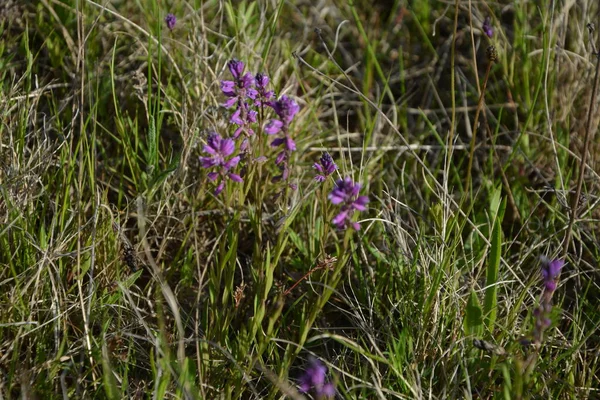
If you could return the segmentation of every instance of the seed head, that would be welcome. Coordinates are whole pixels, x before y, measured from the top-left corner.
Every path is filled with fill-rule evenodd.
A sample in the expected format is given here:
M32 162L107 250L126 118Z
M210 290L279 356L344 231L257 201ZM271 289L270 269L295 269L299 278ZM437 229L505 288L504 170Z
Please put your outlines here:
M495 46L494 45L490 45L487 49L486 52L488 59L491 62L496 62L498 59L498 52Z

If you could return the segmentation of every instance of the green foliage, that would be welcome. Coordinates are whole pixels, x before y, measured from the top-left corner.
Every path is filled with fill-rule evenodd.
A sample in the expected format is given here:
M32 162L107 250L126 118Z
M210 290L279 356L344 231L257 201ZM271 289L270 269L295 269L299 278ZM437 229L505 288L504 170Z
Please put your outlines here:
M486 275L486 287L483 311L485 318L487 327L489 332L493 333L496 320L498 299L497 301L499 269L501 260L502 248L502 234L501 225L505 204L501 199L501 191L499 187L492 194L490 203L490 223L492 227L490 241L490 253Z

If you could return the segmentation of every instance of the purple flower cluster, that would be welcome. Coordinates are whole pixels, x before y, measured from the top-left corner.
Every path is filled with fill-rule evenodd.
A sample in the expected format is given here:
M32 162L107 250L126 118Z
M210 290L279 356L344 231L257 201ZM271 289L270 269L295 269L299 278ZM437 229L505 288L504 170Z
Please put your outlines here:
M482 27L482 31L490 38L492 37L494 32L492 26L491 22L491 18L488 16L487 16L484 21Z
M208 138L203 150L209 155L200 158L202 167L208 169L216 169L208 174L208 178L212 181L217 183L217 187L215 190L215 195L219 195L223 191L226 177L235 182L243 182L242 178L237 174L230 171L236 167L240 160L240 156L232 156L235 150L235 142L230 138L223 139L218 133L211 133Z
M225 108L233 110L228 121L236 128L229 139L213 133L203 151L209 155L201 157L201 165L205 168L216 168L216 170L208 174L209 179L219 182L215 193L219 194L223 190L225 177L241 183L243 177L230 171L241 161L245 159L244 155L252 151L252 137L255 133L256 126L263 121L265 109L270 108L275 112L276 117L267 121L263 127L263 131L269 135L281 134L271 142L271 147L280 147L281 149L275 158L275 163L281 172L273 181L288 180L289 172L288 164L291 152L296 151L296 144L291 136L289 128L294 116L299 112L299 106L294 100L284 95L276 100L274 91L268 89L270 81L268 76L262 73L254 75L246 70L245 62L233 59L226 64L233 79L220 81L221 92L226 96L226 101L222 104ZM267 159L264 154L255 154L254 162L261 162ZM243 134L244 138L240 145L235 141ZM234 155L236 148L240 151L241 155ZM169 27L172 20L165 19ZM242 168L243 175L246 167Z
M230 108L236 105L236 109L230 118L230 122L239 125L234 134L233 138L237 139L243 131L248 136L254 135L254 130L249 126L257 121L257 112L250 107L259 95L259 92L254 88L255 84L255 77L249 72L244 74L245 64L241 61L233 59L228 62L228 68L232 75L234 80L223 80L220 85L222 91L229 99L222 105L226 108Z
M552 309L552 296L557 287L557 283L561 270L565 263L564 261L559 259L551 260L543 256L541 271L545 289L540 300L539 306L535 309L533 313L535 320L533 331L533 342L539 345L543 339L543 331L551 325L550 317Z
M337 169L337 166L333 160L329 153L324 153L319 160L320 161L316 163L312 166L319 172L314 179L318 182L324 182L328 176L332 175Z
M296 150L296 144L292 138L289 131L289 127L294 117L298 112L300 108L298 104L292 99L284 95L277 100L269 103L279 118L280 119L271 119L265 126L265 133L271 135L275 135L281 132L282 136L273 140L270 147L282 147L281 152L277 155L275 163L278 165L282 174L274 178L274 181L282 180L287 180L289 173L288 163L291 153Z
M557 282L561 270L565 264L563 260L556 259L551 261L545 258L542 261L542 267L541 271L544 282L545 290L552 293L556 290Z
M168 29L172 31L175 27L177 20L174 14L170 13L169 12L165 18L165 22L167 26Z
M256 88L258 95L255 100L255 104L257 107L261 107L265 105L269 105L269 103L274 96L274 91L270 90L266 90L269 83L269 78L266 74L258 73L255 77Z
M364 211L369 201L368 196L358 196L362 185L359 183L354 183L350 177L345 178L337 181L333 191L329 194L329 198L333 204L341 204L342 206L340 212L333 218L332 223L339 229L346 229L349 224L357 231L361 228L358 222L352 222L352 216L355 211Z
M325 399L335 397L335 387L333 383L326 381L327 367L322 362L315 358L311 358L309 365L302 376L300 378L299 390L303 393L307 393L312 392L317 399Z

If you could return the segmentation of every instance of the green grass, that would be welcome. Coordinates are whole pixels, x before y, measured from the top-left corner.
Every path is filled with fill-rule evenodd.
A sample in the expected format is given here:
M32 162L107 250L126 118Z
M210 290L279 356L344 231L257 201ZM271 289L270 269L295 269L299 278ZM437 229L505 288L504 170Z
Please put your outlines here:
M591 399L600 397L598 248L598 109L591 106L597 60L590 49L600 47L599 33L586 27L600 10L595 2L503 2L465 3L386 1L322 1L319 7L301 1L40 1L7 1L0 5L0 345L0 398L138 398L249 399L312 398L299 392L299 379L312 355L325 362L339 398ZM301 107L289 130L297 145L289 161L289 181L272 181L280 172L264 124L275 115L268 107L259 112L249 148L235 171L243 175L243 183L229 181L219 196L200 161L210 131L233 135L219 81L232 78L226 64L232 57L244 61L249 71L267 73L272 91L292 97ZM370 199L367 211L358 214L361 230L339 230L331 223L340 208L327 200L336 180L349 175ZM527 346L544 285L539 271L541 255L566 260L543 341ZM326 150L340 169L323 183L315 182L313 165ZM479 30L486 15L492 18L495 34L490 40ZM578 179L582 173L583 204L572 213ZM178 17L176 28L170 32L163 21L169 11ZM490 64L485 49L494 44L500 59Z

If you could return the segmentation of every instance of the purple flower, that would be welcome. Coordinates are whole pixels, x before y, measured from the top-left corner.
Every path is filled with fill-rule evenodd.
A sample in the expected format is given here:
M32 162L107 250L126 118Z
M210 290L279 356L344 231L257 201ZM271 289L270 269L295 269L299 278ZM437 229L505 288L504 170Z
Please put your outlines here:
M304 373L300 378L300 392L304 393L308 393L312 390L313 394L318 398L332 398L335 394L335 386L330 382L326 382L327 368L322 362L315 358L311 358L308 366Z
M177 20L174 14L170 13L169 12L165 18L165 22L169 30L173 30L176 24Z
M220 81L221 90L229 99L223 104L225 108L230 108L234 105L244 103L247 98L254 100L259 93L252 87L255 85L255 79L251 72L243 74L245 64L241 61L233 59L228 62L228 68L234 79L233 81L227 80Z
M249 126L257 121L257 112L250 109L250 104L253 104L259 96L259 92L254 87L256 83L256 79L250 72L244 73L245 66L244 62L232 58L227 65L229 70L234 80L224 80L219 83L222 91L228 98L223 105L226 108L230 108L236 105L236 109L230 117L230 123L238 125L238 127L233 135L234 140L238 138L243 131L247 137L253 135L255 131ZM261 84L265 80L261 78Z
M244 62L240 61L236 59L233 59L229 61L227 65L230 72L234 78L234 79L238 80L242 76L245 66Z
M208 175L209 180L219 183L215 191L216 196L224 189L224 178L228 178L236 182L243 182L242 178L237 174L230 172L230 170L236 167L240 160L240 156L236 156L229 158L235 151L235 144L233 140L228 138L224 139L216 133L210 133L203 151L209 155L205 157L200 157L201 166L207 169L216 167L217 171L211 171Z
M484 21L483 25L482 26L482 30L490 39L493 35L493 29L491 23L491 18L488 16L487 16Z
M285 95L282 95L279 100L269 103L279 117L279 120L274 119L269 121L265 127L265 132L270 135L277 134L281 130L287 130L294 117L298 112L300 108L298 104L292 99Z
M275 147L283 145L284 149L290 151L295 151L296 149L296 145L292 138L288 135L284 136L286 137L274 139L270 146Z
M358 196L362 185L359 183L354 183L350 177L347 177L342 180L338 180L333 190L329 195L329 198L333 204L342 204L340 212L333 218L332 223L337 226L338 229L345 229L350 224L355 230L359 230L360 226L358 222L352 222L352 216L355 211L362 211L366 210L366 205L369 201L368 196Z
M335 171L337 170L337 166L330 155L326 151L321 157L319 161L312 166L320 173L316 175L315 180L319 182L322 182Z
M560 274L560 272L565 263L563 260L557 259L551 261L545 257L542 260L542 267L541 271L544 282L545 287L547 291L552 292L556 291L557 280Z
M245 132L248 137L254 134L254 130L249 126L253 123L256 123L257 119L257 112L250 109L248 104L245 102L240 102L236 111L232 114L229 121L239 126L234 133L233 136L234 140L238 138L242 132Z
M551 260L548 258L543 256L540 261L542 265L541 270L545 289L541 296L539 306L533 311L534 321L534 325L532 331L532 342L539 345L542 344L544 332L547 328L551 326L552 298L554 292L557 286L557 281L565 262L559 259Z
M271 101L267 104L272 107L280 119L272 119L264 126L264 132L270 135L274 135L281 132L284 137L277 138L271 143L271 147L283 146L283 150L277 155L275 163L283 173L273 178L274 183L280 180L287 180L289 175L288 162L292 151L296 151L296 144L289 133L289 125L300 108L296 102L287 96L283 95L276 101Z
M258 95L255 101L255 105L260 107L260 106L269 104L274 95L274 91L267 91L266 87L269 83L269 79L267 75L261 73L257 73L255 77L256 88L258 93Z

